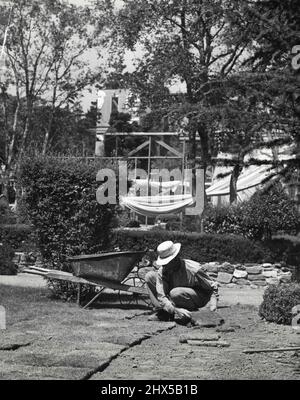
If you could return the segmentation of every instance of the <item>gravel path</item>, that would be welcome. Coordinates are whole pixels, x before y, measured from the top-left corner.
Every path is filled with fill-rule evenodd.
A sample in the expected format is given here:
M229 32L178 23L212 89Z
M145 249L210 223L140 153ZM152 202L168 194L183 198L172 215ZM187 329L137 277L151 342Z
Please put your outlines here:
M260 302L261 303L264 290L263 288L252 289L248 286L244 286L233 288L229 288L224 286L219 289L220 293L221 305L228 305L243 304L259 306ZM0 285L12 286L13 287L41 288L46 287L46 280L42 276L25 273L20 273L17 275L12 276L0 275ZM111 290L107 290L107 292L112 292Z
M42 276L25 273L20 273L17 275L10 276L6 275L0 275L0 285L19 287L35 288L39 288L46 287L46 281Z

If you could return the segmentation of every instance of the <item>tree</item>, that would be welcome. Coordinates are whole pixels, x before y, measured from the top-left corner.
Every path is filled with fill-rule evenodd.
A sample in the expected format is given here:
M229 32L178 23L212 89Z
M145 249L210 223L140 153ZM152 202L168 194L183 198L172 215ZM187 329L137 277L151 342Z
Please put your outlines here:
M105 143L105 152L106 156L118 155L118 156L127 154L134 149L143 142L143 139L131 136L123 136L111 135L106 138ZM131 114L127 113L115 111L111 113L109 124L110 124L109 133L123 132L132 133L132 132L141 131L140 127L136 121L131 121Z
M89 60L83 57L93 43L93 18L89 8L85 7L76 7L62 0L41 1L31 0L18 0L13 3L12 12L8 6L1 7L1 13L8 16L11 12L11 23L5 45L7 65L6 75L2 77L1 84L3 112L5 116L5 100L10 87L15 91L15 103L13 125L5 127L6 152L4 161L6 178L18 170L21 158L24 154L29 143L35 140L31 131L34 112L41 102L47 104L47 111L42 129L43 133L43 142L42 153L46 153L49 142L50 134L57 110L66 107L70 109L84 87L93 82L98 74L93 73L89 66ZM21 108L25 118L23 126L19 123Z
M95 141L94 132L96 125L95 115L91 109L84 114L79 104L74 104L71 109L67 108L56 108L55 112L49 133L48 150L50 154L72 155L77 156L92 156L94 152ZM52 111L51 106L46 104L42 104L36 108L32 117L31 130L31 134L32 140L28 143L30 151L36 154L42 154L42 149L44 136L43 132L45 120Z
M132 90L139 94L145 107L162 110L174 120L173 128L186 117L190 143L189 156L193 170L197 164L195 160L197 155L201 156L201 167L206 168L208 164L213 164L217 151L235 147L234 159L225 162L233 167L231 175L231 202L236 201L236 185L238 177L244 167L252 163L270 163L270 160L253 160L245 164L245 155L255 148L268 146L272 148L280 142L285 143L293 139L297 130L294 118L289 112L285 94L288 87L294 81L290 74L285 74L290 65L284 62L287 52L287 44L291 38L293 44L296 32L297 6L295 0L289 0L287 5L279 0L246 2L239 0L215 1L173 0L127 1L124 7L115 12L112 6L108 12L111 22L110 38L108 43L120 57L120 62L116 63L114 53L112 65L116 65L121 73L124 55L120 49L134 50L141 47L143 55L136 63L136 68L134 72L125 76ZM174 80L186 85L186 93L171 97L168 87ZM284 133L279 137L273 134L278 128ZM265 141L266 133L271 133L271 140ZM195 141L197 134L200 139L200 147ZM274 166L279 165L275 157ZM97 7L102 8L100 0Z
M240 66L249 42L248 33L250 29L249 23L240 16L239 0L217 1L175 0L152 1L139 0L137 1L128 1L124 7L114 13L112 8L109 12L111 19L110 44L118 55L121 49L133 50L137 47L143 49L143 55L136 63L136 68L133 73L124 75L132 90L140 96L144 108L150 107L153 112L158 110L169 117L171 129L177 129L183 119L188 121L185 127L189 134L189 146L188 153L190 166L194 172L197 167L196 156L201 156L200 166L205 169L212 163L212 157L216 155L224 136L220 127L224 125L224 120L229 114L226 109L234 106L229 101L227 94L228 79ZM186 86L186 93L171 96L168 88L173 82L182 83ZM237 17L244 27L238 32L232 29L233 22ZM122 70L122 62L116 63L114 55L112 63ZM241 131L242 127L236 128L231 133ZM196 142L197 135L200 140L200 146ZM101 9L101 1L97 6Z
M299 2L292 0L282 2L278 0L262 0L260 1L241 2L241 12L250 23L251 28L249 32L251 40L251 45L243 63L243 71L239 71L236 78L247 91L243 97L249 99L259 105L257 116L262 109L264 111L266 123L263 130L265 140L260 143L256 143L256 147L268 147L275 150L273 164L277 169L269 178L289 180L299 169L300 164L299 151L299 118L300 114L297 104L300 91L300 72L293 69L292 52L295 45L299 44L300 37L299 32L299 17L300 7ZM287 144L291 147L292 157L282 162L276 157L276 146ZM234 23L239 32L243 27L237 19ZM259 163L254 158L250 163Z

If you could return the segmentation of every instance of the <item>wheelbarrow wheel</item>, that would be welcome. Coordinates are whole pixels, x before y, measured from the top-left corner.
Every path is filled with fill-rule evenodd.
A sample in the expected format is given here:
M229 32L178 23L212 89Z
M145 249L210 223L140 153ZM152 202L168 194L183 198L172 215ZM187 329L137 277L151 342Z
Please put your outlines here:
M125 292L121 290L120 289L118 293L119 297L119 302L123 305L129 305L134 304L150 306L151 304L150 298L146 295L139 294L130 292ZM146 288L146 283L144 279L136 276L129 276L121 283L136 287L145 288Z

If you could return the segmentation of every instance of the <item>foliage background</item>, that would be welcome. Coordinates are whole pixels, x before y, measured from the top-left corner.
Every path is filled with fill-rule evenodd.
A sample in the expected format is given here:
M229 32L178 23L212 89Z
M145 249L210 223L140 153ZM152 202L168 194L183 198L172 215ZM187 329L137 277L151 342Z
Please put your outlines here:
M14 252L10 245L6 242L2 243L0 243L0 275L13 275L17 273L17 268L12 261L14 254Z
M116 210L114 205L100 205L96 200L96 191L100 183L96 183L96 174L101 165L75 159L64 159L51 156L24 159L20 174L20 181L24 190L24 203L27 209L27 213L34 228L42 255L50 267L58 269L68 269L69 265L65 262L67 256L100 252L108 246L110 239L110 230Z
M230 233L239 234L254 240L262 240L271 238L271 236L279 232L294 235L299 232L300 224L299 214L294 203L285 192L282 186L276 184L256 192L248 201L235 205L215 207L207 207L203 217L205 231L209 233Z
M282 324L291 325L292 319L292 315L291 311L294 306L300 303L300 284L281 284L278 286L272 285L267 288L264 294L262 303L259 310L259 314L269 322L274 322L278 324Z

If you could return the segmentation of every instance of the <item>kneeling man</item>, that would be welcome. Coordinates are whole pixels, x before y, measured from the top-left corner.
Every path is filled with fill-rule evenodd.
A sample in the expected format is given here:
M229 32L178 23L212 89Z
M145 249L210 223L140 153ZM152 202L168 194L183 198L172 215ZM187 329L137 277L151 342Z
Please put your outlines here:
M157 249L158 257L156 263L159 268L157 272L153 271L148 272L145 277L149 293L156 315L150 317L149 320L174 320L180 323L185 324L191 320L191 312L205 306L210 300L210 307L211 311L217 310L218 292L218 284L202 270L201 265L197 262L186 259L182 259L179 255L181 244L167 241L160 244Z

